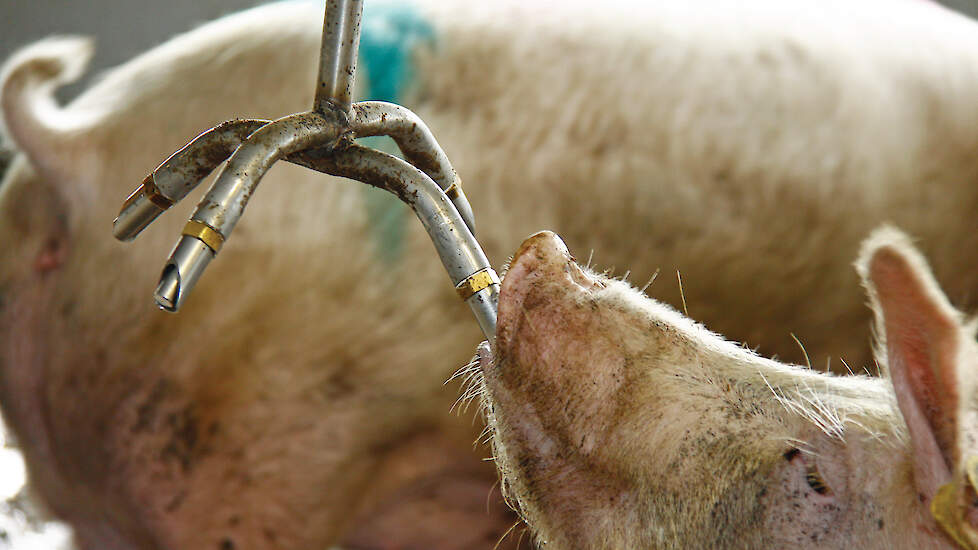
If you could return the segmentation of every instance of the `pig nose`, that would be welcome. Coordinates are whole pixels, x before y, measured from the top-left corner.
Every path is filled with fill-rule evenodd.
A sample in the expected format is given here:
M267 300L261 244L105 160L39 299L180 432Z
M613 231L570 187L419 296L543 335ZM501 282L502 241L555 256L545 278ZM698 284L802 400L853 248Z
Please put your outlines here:
M546 230L535 233L524 240L515 254L511 265L515 265L522 261L534 261L542 265L562 265L568 262L571 258L570 254L566 246L557 234Z
M507 278L512 274L514 279L530 276L555 280L562 275L569 277L570 281L587 290L603 286L598 280L590 276L580 268L560 237L551 231L541 231L529 237L523 242L512 260ZM509 284L516 284L515 280Z
M564 272L566 268L571 262L571 257L562 240L554 233L550 231L541 231L530 236L520 245L511 262L504 279L504 288L510 288L521 296L525 288L533 285L536 280L554 280Z

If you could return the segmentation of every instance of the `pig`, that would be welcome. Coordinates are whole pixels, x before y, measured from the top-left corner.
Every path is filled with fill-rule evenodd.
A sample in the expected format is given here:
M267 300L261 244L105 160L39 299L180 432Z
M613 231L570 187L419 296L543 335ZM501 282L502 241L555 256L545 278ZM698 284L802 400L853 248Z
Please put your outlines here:
M497 472L471 444L482 428L470 413L459 419L448 412L458 396L458 382L442 384L471 354L479 330L449 285L422 227L379 192L282 164L267 175L234 234L177 316L162 315L152 305L152 288L194 200L176 206L129 245L111 240L111 222L126 195L167 155L213 124L236 117L274 118L312 105L323 13L317 4L281 2L236 14L180 36L110 71L65 106L52 99L53 89L83 74L91 41L69 37L43 41L17 53L0 69L0 104L6 137L19 151L0 189L0 406L27 459L32 488L56 515L72 525L81 549L412 547L441 549L492 547L517 519L492 490ZM656 298L687 309L707 326L767 354L800 358L794 334L816 360L842 357L858 368L867 364L868 315L860 306L848 265L868 229L888 219L914 232L952 298L967 307L973 298L976 239L978 119L978 35L975 23L929 3L888 2L620 3L563 2L558 6L521 2L425 2L401 8L367 1L362 44L389 44L383 65L364 47L357 96L395 100L415 110L433 130L465 182L485 251L498 262L532 232L547 227L560 231L576 250L595 250L597 265L631 267L639 280L680 269L685 288L660 282L649 290Z
M580 267L554 232L537 233L522 243L503 281L495 341L480 347L476 372L505 494L522 513L540 548L893 548L978 548L978 499L974 496L978 464L978 345L975 341L976 324L951 306L924 260L904 233L886 226L874 232L864 244L856 265L870 299L877 334L876 357L884 377L841 376L766 359L725 339L627 284Z

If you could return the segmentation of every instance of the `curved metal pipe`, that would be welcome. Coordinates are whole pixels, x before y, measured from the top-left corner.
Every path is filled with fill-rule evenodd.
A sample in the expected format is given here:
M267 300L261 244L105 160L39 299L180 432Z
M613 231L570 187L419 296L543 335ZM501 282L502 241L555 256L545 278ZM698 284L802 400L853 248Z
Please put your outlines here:
M345 135L346 130L318 113L308 112L284 117L266 125L254 133L238 147L221 172L217 180L199 204L191 219L203 223L220 233L226 240L229 236L261 179L274 162L297 151L316 148L332 149Z
M427 231L450 278L474 314L484 334L490 339L494 338L498 305L499 281L482 249L445 193L422 171L401 159L385 153L355 144L318 160L316 168L327 173L352 179L388 190L411 206Z
M230 235L261 179L274 162L296 151L319 147L332 148L344 135L344 130L318 113L310 112L288 116L265 125L246 139L231 156L215 183L198 205L184 230L183 235L171 254L163 271L157 290L156 298L161 307L170 311L178 310L210 261ZM210 254L202 254L201 242L209 249ZM193 249L194 253L181 253Z
M120 240L129 242L171 206L180 201L222 162L226 160L247 137L271 121L251 119L240 119L222 123L200 134L182 148L174 153L162 163L130 194L113 223L113 235Z
M372 101L353 104L354 117L352 127L357 137L363 137L383 135L391 137L409 162L426 174L442 189L453 203L470 231L475 234L474 214L461 186L461 181L446 155L430 130L420 117L410 110L399 105L386 102Z
M154 297L163 309L177 311L234 228L265 172L280 158L332 175L347 177L388 190L412 207L427 231L459 295L470 306L484 334L491 339L495 335L499 280L474 237L474 217L456 172L429 129L419 117L404 107L382 102L351 103L359 42L362 0L327 0L321 49L320 68L313 111L291 115L272 122L261 120L238 120L226 122L203 133L165 160L126 201L114 224L114 235L121 240L131 240L171 205L181 200L224 159L228 162L190 218L161 275ZM407 161L353 143L354 136L388 135L394 139Z

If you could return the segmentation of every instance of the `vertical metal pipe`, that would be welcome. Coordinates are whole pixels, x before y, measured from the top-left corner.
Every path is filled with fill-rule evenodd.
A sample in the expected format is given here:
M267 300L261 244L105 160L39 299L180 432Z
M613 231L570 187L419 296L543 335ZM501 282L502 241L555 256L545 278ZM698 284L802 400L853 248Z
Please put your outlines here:
M315 99L314 109L323 114L328 110L339 110L346 114L350 114L359 42L362 7L362 0L327 0L326 4L321 52L319 76Z

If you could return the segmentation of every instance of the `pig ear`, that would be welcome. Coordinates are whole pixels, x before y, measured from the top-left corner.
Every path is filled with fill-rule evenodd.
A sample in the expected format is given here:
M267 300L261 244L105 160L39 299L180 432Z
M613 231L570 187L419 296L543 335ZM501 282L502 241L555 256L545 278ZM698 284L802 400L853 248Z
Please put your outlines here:
M93 52L92 39L81 37L59 37L38 42L15 53L0 70L0 110L6 135L16 148L27 156L38 171L52 178L70 175L70 167L60 165L71 156L63 153L77 139L71 129L76 123L57 103L53 94L59 86L74 81L84 72Z
M969 338L962 324L962 316L950 304L939 288L924 258L913 246L906 235L892 228L884 227L873 234L864 244L857 267L867 289L876 318L879 362L888 372L894 388L898 405L907 424L912 444L916 483L919 491L928 500L933 498L939 487L950 480L951 474L959 463L959 434L961 393L958 370L962 349Z

